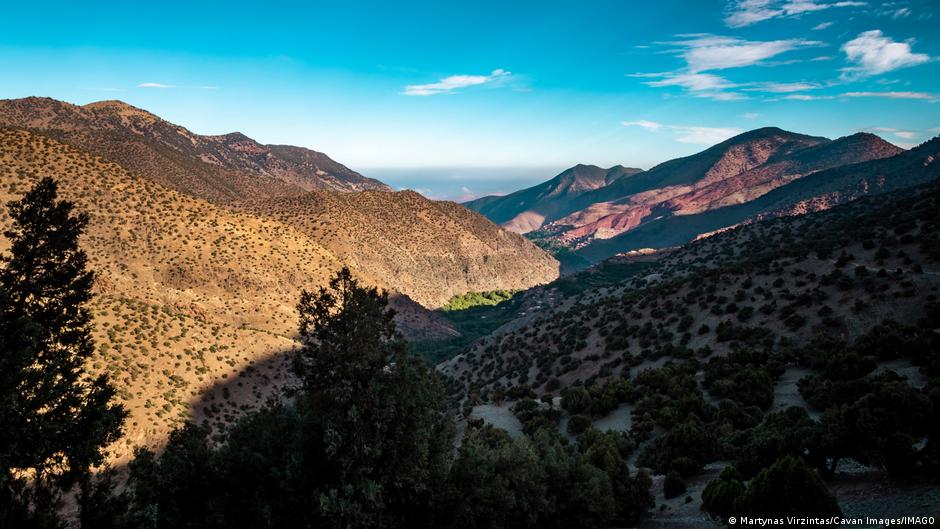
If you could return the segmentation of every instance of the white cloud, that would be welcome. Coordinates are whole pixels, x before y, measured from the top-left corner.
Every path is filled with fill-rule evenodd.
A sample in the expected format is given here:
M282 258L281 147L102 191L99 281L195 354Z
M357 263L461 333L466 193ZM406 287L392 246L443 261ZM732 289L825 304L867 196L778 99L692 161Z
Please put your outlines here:
M833 99L833 96L822 96L802 94L790 94L783 96L778 99L786 100L807 101L824 100Z
M767 60L792 50L819 45L822 43L801 39L792 39L769 41L750 41L732 37L704 34L678 35L684 39L663 44L676 48L675 52L685 61L686 66L677 70L668 72L630 74L634 77L657 79L643 82L649 86L656 87L679 86L695 96L725 101L748 99L745 95L729 90L742 86L732 82L722 76L709 72L758 65L771 65ZM785 86L781 83L764 83L769 86L777 85Z
M637 126L653 131L658 130L664 126L660 123L644 120L639 120L635 121L625 121L620 123L624 126Z
M443 78L439 82L419 85L407 85L401 94L411 96L426 96L450 93L456 90L463 88L497 82L512 75L511 73L502 69L497 69L492 71L489 75L455 75Z
M842 95L848 97L877 97L893 99L902 99L925 100L933 102L940 100L940 95L923 92L897 91L875 92L868 91L864 92L849 92Z
M872 30L861 33L856 38L845 43L841 48L846 55L848 61L855 64L843 70L843 77L861 77L880 74L901 68L909 67L928 62L931 58L926 54L912 52L911 45L912 41L897 42L886 36L879 30Z
M912 9L905 7L896 10L890 14L891 18L896 20L906 18L912 14Z
M138 88L156 88L160 89L173 88L176 86L160 83L150 82L146 82L137 85Z
M696 94L696 97L713 99L719 101L735 101L748 99L748 97L738 93L732 92L703 92Z
M711 145L719 143L743 132L741 129L733 128L717 128L692 126L682 127L678 126L672 128L677 132L675 140L682 143L705 145Z
M833 23L835 22L823 22L811 28L814 31L818 31L823 30L830 27L835 24Z
M929 132L938 133L940 133L940 127L936 127L929 129Z
M675 141L685 143L703 145L711 145L719 143L727 139L743 132L741 129L734 128L693 126L683 125L665 125L660 123L643 120L636 121L625 121L620 123L624 126L632 127L634 126L643 128L654 132L664 128L673 131Z
M912 139L919 134L911 131L901 130L896 128L890 127L874 127L866 129L868 132L877 133L893 134L895 136L904 139Z
M752 87L745 88L745 90L766 92L773 93L782 93L797 92L809 90L813 90L821 88L819 84L807 82L793 82L789 83L769 82L765 82L763 83L758 83Z
M651 81L644 83L653 87L679 86L687 89L691 91L708 91L721 90L738 86L724 78L713 74L695 73L669 73L664 75L664 78L658 81Z
M795 17L806 13L824 10L835 7L842 7L865 6L867 2L851 1L825 2L817 0L730 0L725 23L730 27L736 28L752 25L763 21L781 17Z
M804 47L820 45L822 43L800 39L791 39L768 41L749 41L732 37L708 35L702 35L692 39L674 43L687 49L682 54L688 65L688 70L694 73L699 72L751 66L789 51Z
M755 112L748 112L741 115L742 118L750 120L760 117L760 114Z

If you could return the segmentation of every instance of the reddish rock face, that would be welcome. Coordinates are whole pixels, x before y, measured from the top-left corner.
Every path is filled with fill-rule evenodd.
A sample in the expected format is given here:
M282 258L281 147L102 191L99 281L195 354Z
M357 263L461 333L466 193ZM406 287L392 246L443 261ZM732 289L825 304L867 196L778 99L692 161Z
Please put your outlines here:
M557 221L557 225L572 226L559 234L559 239L580 247L594 239L607 239L667 215L691 215L715 209L749 202L779 187L810 174L834 167L892 156L904 151L870 134L858 134L833 141L800 140L792 141L786 132L729 146L699 179L688 184L667 186L635 194L616 200L594 204L583 210Z
M546 217L538 235L574 248L581 248L597 240L609 239L665 217L694 215L751 202L773 190L816 172L846 165L893 156L904 151L871 134L858 134L833 141L823 138L795 134L775 128L766 128L745 133L695 155L666 162L647 171L616 180L581 194L569 203L568 212L556 207L556 218Z

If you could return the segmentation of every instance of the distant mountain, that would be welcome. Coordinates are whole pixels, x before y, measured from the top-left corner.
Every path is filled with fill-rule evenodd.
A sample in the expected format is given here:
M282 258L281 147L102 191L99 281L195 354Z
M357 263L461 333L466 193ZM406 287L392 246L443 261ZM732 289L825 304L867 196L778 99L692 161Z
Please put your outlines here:
M937 179L940 175L940 138L936 138L915 148L890 157L834 167L792 181L747 202L684 215L666 214L610 239L593 241L579 250L578 254L595 262L619 253L642 248L660 248L682 244L702 235L740 224L770 217L794 215L823 210L868 195L874 195L914 186ZM833 142L825 147L843 146L876 145L886 152L891 150L870 135L856 135Z
M199 135L143 110L119 101L102 101L79 106L48 98L31 97L17 100L0 100L0 125L34 130L115 162L132 171L173 189L218 203L296 194L310 190L356 191L369 189L391 191L387 185L359 174L318 152L298 147L262 145L238 132L217 137Z
M507 228L522 232L545 248L581 250L591 245L595 249L578 252L594 261L612 255L607 251L619 247L601 242L665 219L698 215L753 201L775 189L820 171L851 164L893 156L904 151L874 135L861 133L835 140L793 133L769 126L741 134L694 155L667 161L647 171L631 171L612 178L603 178L603 169L578 166L541 185L498 198L488 197L466 204ZM671 241L685 242L700 234L727 226L711 227L689 235L666 234ZM554 189L563 189L571 182L584 183L573 186L574 192L561 193L563 199L551 199ZM692 221L678 221L693 231L697 230Z
M524 233L537 229L546 223L558 218L559 213L569 211L572 199L594 190L607 186L621 178L643 172L639 169L620 166L605 169L592 165L579 165L566 170L547 182L503 196L487 196L462 204L467 207L482 214L494 222L512 231Z

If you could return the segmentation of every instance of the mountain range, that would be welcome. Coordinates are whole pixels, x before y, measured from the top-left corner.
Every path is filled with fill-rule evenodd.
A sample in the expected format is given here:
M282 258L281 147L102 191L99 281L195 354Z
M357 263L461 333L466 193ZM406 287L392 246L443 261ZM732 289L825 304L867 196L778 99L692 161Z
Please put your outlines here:
M665 162L645 171L611 168L616 178L604 179L598 177L605 170L591 166L577 166L543 184L501 197L485 197L464 204L509 229L527 234L530 238L570 249L592 262L635 249L678 245L704 234L797 205L808 199L805 195L810 186L798 183L809 176L829 170L899 156L905 151L872 134L860 133L834 140L788 132L772 126L741 134L694 155ZM859 196L859 192L836 196L839 184L831 184L826 192L828 205ZM580 174L593 175L583 179L591 184L566 187L561 184ZM879 186L873 186L870 192L880 192ZM630 235L633 231L651 236Z
M96 338L101 347L93 363L96 371L108 371L121 389L119 397L131 412L125 444L115 448L115 455L127 457L133 447L160 443L177 423L194 418L190 403L228 377L238 376L239 385L215 402L211 425L220 428L247 408L258 404L288 380L284 354L297 346L296 304L303 289L318 290L341 266L347 266L365 283L389 290L399 329L410 339L447 338L460 333L433 309L470 290L522 289L549 282L558 275L558 262L531 242L454 203L431 201L413 192L394 192L382 182L366 178L320 153L299 147L262 145L241 134L201 136L128 104L111 101L79 106L44 98L0 101L0 203L18 198L43 176L57 178L62 196L90 215L91 223L81 242L97 275L94 312ZM0 208L0 229L10 226L6 208ZM7 250L7 239L0 239L0 251Z
M132 171L181 192L217 203L226 203L238 200L288 195L311 190L355 191L370 189L392 191L383 183L363 176L321 153L304 148L278 145L263 145L238 132L217 136L203 136L166 121L146 111L119 101L102 101L80 106L48 98L30 97L24 99L0 101L0 125L38 131L86 151L117 162Z

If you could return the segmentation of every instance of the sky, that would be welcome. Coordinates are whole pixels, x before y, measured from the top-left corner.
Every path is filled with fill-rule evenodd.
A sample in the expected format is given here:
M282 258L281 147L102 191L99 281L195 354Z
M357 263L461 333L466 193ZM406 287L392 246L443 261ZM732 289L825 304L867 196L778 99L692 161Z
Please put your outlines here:
M204 135L240 131L262 142L298 145L321 151L366 175L437 198L464 200L487 193L505 193L549 178L576 163L647 168L671 158L692 154L745 130L768 126L832 138L870 130L906 149L940 133L940 2L929 0L886 2L827 0L489 1L385 2L377 1L246 3L162 1L158 3L8 2L0 19L0 98L48 96L78 104L118 98Z

